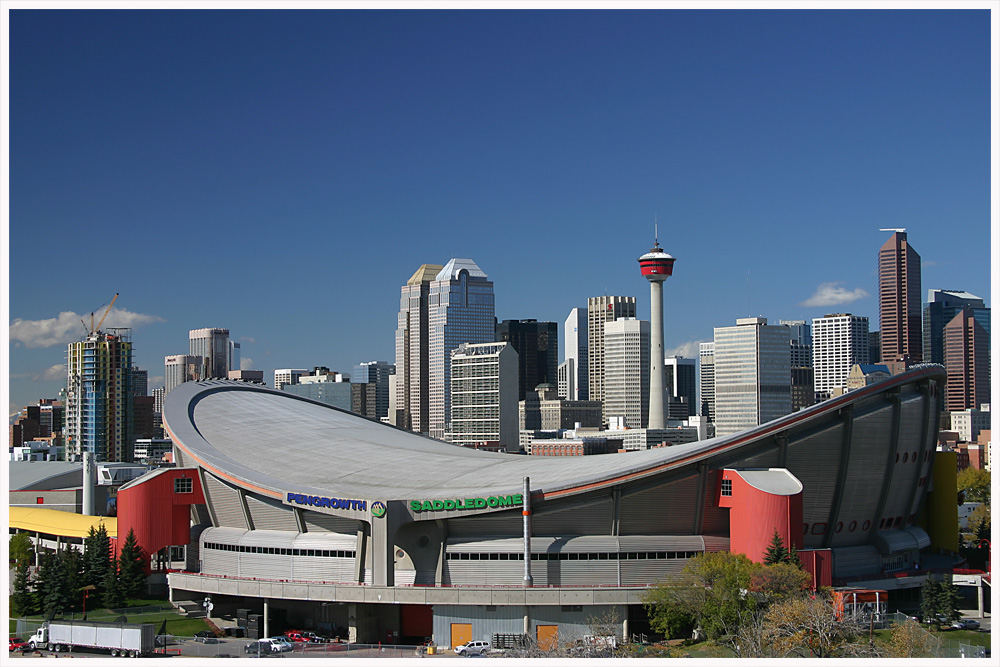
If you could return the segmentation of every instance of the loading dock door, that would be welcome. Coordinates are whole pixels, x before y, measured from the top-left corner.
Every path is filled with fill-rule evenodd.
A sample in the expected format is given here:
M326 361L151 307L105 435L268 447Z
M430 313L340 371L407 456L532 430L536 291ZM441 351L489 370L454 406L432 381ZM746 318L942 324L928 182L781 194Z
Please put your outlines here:
M558 625L536 625L536 638L537 646L544 651L550 651L558 648Z
M472 626L468 623L451 623L451 647L453 648L467 643L472 640Z

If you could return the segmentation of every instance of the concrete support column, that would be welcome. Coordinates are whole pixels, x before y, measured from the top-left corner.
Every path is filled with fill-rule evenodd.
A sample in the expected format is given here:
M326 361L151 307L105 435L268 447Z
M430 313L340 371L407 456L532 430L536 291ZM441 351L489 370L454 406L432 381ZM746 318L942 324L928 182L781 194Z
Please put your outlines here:
M648 429L665 429L665 398L663 332L662 282L658 280L650 280L651 305L650 328L650 369L649 392Z
M394 586L394 567L395 535L399 527L409 519L407 510L403 502L394 501L387 503L387 514L380 518L373 518L371 525L372 562L373 576L372 584L378 586Z
M270 637L269 626L269 608L268 599L264 597L263 602L263 633L264 637Z
M626 605L622 626L622 639L623 643L627 643L629 640L629 633L628 612L628 608Z
M977 587L978 618L983 619L984 617L984 595L983 584L981 578Z
M348 643L357 643L358 639L358 624L357 613L358 611L356 603L350 603L347 605L348 611Z
M530 632L530 628L531 624L529 612L529 607L525 606L524 610L523 623L523 633L527 636Z

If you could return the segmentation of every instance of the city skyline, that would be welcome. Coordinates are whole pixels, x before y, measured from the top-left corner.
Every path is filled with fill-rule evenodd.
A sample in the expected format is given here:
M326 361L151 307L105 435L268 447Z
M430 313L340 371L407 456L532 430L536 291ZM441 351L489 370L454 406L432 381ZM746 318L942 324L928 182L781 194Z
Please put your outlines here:
M81 12L16 10L11 17L11 138L9 414L65 387L65 344L83 337L79 319L121 294L105 325L133 327L134 363L149 372L150 390L163 383L163 357L184 353L189 329L227 327L247 367L265 371L322 365L348 374L359 361L393 361L400 287L419 265L468 256L495 284L496 319L538 319L563 324L570 310L601 294L636 296L638 319L649 320L646 281L635 272L635 259L648 248L658 219L662 249L680 259L664 297L665 353L697 358L697 344L742 316L806 320L843 311L878 321L877 252L891 227L902 227L922 258L922 303L931 289L970 291L990 304L988 228L989 14L975 11L809 12L293 12ZM186 49L170 49L179 34Z

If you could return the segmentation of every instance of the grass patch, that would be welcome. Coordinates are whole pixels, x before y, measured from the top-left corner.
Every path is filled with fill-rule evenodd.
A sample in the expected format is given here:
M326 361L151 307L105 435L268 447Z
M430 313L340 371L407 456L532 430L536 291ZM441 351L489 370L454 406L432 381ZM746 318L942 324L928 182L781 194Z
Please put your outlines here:
M122 609L123 613L119 613L112 610L99 608L88 612L87 621L95 621L112 622L124 615L128 623L151 623L155 625L157 632L165 619L166 623L166 634L189 637L200 631L210 629L204 618L189 618L178 613L167 605L165 609L130 613L128 609ZM66 620L82 620L82 613L66 614ZM41 623L45 619L40 615L24 617L30 621ZM13 634L16 630L16 620L10 618L9 625L9 633ZM163 600L149 600L153 604L162 605ZM145 604L140 607L149 607L151 604Z

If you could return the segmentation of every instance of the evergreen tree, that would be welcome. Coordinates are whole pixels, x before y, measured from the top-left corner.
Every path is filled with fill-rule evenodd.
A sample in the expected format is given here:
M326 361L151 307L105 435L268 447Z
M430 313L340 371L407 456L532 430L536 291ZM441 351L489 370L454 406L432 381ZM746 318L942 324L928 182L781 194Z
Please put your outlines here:
M100 599L104 607L114 609L122 606L123 600L116 561L111 561L106 571L101 584L102 594Z
M69 581L67 576L69 568L64 561L63 552L57 554L48 554L43 557L39 571L36 589L41 610L46 619L50 619L70 608L72 601L71 581Z
M764 563L767 565L772 565L783 562L789 561L789 551L786 549L782 539L776 529L773 534L771 542L767 548L764 555Z
M92 526L85 541L84 562L83 566L82 585L95 585L95 590L92 595L98 599L103 595L103 585L107 572L113 562L110 555L110 540L103 522L96 531Z
M9 539L9 558L15 565L19 565L23 561L26 563L34 558L34 548L30 536L25 532L19 531Z
M961 615L957 609L960 598L957 588L941 579L928 577L921 589L921 603L920 607L921 613L925 620L940 624L946 623L958 619Z
M119 580L122 598L136 598L143 594L145 588L146 578L144 569L144 555L136 540L133 530L130 529L120 553L119 562Z
M26 560L18 563L13 581L13 591L11 599L12 609L12 615L15 614L22 616L27 616L35 613L36 609L35 604L35 597L29 575L29 566Z

